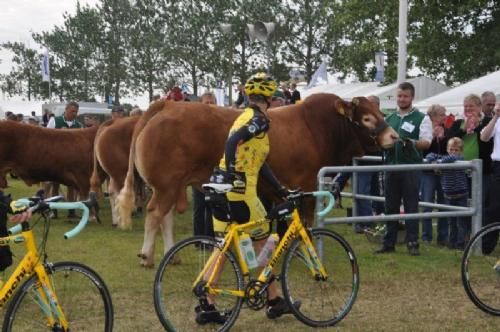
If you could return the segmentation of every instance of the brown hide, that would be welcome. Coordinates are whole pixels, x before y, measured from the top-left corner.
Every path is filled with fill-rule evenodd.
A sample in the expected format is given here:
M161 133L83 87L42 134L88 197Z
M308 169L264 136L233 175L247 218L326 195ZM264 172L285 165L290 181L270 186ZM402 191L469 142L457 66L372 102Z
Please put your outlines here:
M92 170L93 145L97 127L67 130L59 129L50 129L23 124L10 121L0 121L0 173L3 177L7 171L11 170L29 185L43 181L52 181L76 188L82 197L87 197L90 184L89 180Z
M129 117L106 121L101 126L97 133L94 146L94 170L92 176L92 191L97 192L106 175L110 176L110 192L119 192L123 186L125 178L127 173L130 147L134 128L140 117Z
M207 180L214 167L220 160L229 129L240 112L235 110L197 103L166 103L153 105L154 113L135 128L133 150L129 163L134 161L140 175L153 188L153 196L148 206L148 210L155 210L160 217L169 211L188 184L199 185ZM269 132L271 149L269 159L270 165L279 179L290 188L300 188L313 191L316 186L316 175L320 167L327 165L338 165L350 163L352 157L364 154L363 146L375 147L375 142L369 135L367 130L354 124L361 113L379 114L365 98L359 98L362 102L356 107L331 94L319 94L308 97L303 104L287 106L270 110L271 128ZM377 115L377 120L384 121L381 116ZM340 113L346 113L352 120Z

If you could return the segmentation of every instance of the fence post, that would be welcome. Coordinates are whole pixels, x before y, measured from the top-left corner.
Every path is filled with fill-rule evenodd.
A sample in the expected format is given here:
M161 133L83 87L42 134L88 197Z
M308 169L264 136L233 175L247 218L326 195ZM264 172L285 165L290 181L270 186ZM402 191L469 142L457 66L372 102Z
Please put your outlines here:
M482 221L483 213L482 209L483 205L482 200L483 185L482 180L483 176L482 171L482 159L475 159L471 161L473 165L472 171L471 188L471 196L472 206L476 206L476 214L471 217L472 226L471 233L471 237L479 231L482 226Z

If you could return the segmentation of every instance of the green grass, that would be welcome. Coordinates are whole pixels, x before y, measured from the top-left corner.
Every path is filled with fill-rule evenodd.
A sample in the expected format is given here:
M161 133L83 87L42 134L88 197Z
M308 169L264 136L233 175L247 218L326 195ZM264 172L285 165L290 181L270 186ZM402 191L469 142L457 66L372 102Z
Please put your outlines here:
M380 256L372 255L375 244L368 242L364 235L355 234L349 225L335 225L330 227L343 235L353 248L358 258L361 284L357 300L348 316L335 327L327 330L372 331L497 331L500 318L490 316L477 309L466 296L461 283L460 274L461 252L438 248L434 245L421 245L421 257L409 257L404 246L397 246L397 253ZM143 236L143 219L135 219L133 231L121 231L111 227L109 204L104 198L101 202L102 225L91 223L74 239L64 240L62 234L74 226L64 218L65 212L60 213L60 218L52 222L47 248L48 255L52 261L67 260L79 261L94 268L105 280L112 294L115 313L115 331L163 331L154 311L152 292L155 269L145 269L139 266L139 260L136 256L142 246ZM245 308L241 313L232 331L266 330L271 331L307 331L311 330L289 315L274 321L268 321L263 311L255 312ZM190 235L192 230L191 216L189 212L175 217L176 240L180 240ZM8 179L10 186L5 192L12 193L14 197L30 196L36 191L36 187L27 187L18 181ZM158 237L155 254L155 264L159 262L163 253L163 245ZM9 268L1 277L4 281L11 272ZM22 253L16 248L17 262ZM337 214L345 215L345 210L337 210ZM350 204L346 198L345 207Z

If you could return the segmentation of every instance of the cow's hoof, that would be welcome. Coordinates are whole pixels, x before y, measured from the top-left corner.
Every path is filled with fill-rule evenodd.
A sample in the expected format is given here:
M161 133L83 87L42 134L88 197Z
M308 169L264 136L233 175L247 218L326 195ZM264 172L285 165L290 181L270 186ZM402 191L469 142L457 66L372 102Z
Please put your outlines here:
M142 267L147 268L152 268L154 267L154 263L149 263L144 261L140 263Z
M118 226L118 224L114 224L113 222L112 226L113 228L117 228Z
M146 254L142 253L138 253L137 256L138 257L144 260L148 259L147 258Z

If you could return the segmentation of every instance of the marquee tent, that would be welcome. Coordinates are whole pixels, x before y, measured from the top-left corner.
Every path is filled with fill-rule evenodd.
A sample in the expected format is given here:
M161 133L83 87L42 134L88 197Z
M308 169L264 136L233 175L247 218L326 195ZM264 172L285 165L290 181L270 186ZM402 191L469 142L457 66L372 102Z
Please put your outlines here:
M301 94L303 99L304 98L311 94L322 92L333 93L345 99L350 99L357 96L365 96L374 95L380 98L382 109L396 109L396 102L395 98L397 87L396 83L384 86L380 86L379 82L365 82L363 83L341 84L329 84L317 86L307 90L303 90ZM415 98L416 102L450 89L448 87L425 76L422 76L406 80L415 86L416 93Z
M464 97L470 94L475 94L480 95L485 91L492 91L496 95L498 100L500 96L500 71L494 72L456 87L444 92L420 101L415 105L421 110L426 110L431 104L439 104L445 106L448 112L457 115L461 115L463 112L463 101Z

